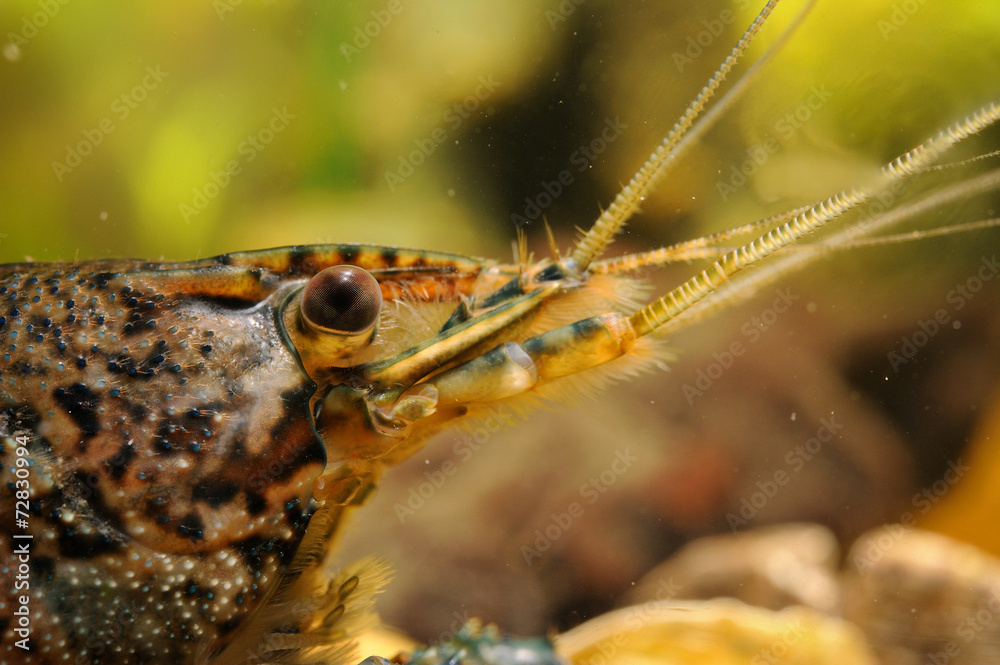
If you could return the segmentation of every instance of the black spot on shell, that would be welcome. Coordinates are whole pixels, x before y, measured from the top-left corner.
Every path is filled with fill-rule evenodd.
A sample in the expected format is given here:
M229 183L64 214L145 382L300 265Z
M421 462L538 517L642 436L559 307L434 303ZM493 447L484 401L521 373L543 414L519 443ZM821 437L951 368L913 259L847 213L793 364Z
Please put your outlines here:
M220 308L231 310L241 310L250 308L258 304L257 300L232 296L209 296L205 295L200 297L204 300L212 303Z
M89 288L93 289L95 288L103 290L107 288L110 282L118 277L121 273L108 272L104 272L92 275L89 281Z
M181 521L177 528L178 532L183 536L193 541L200 540L204 538L204 525L200 517L193 513L188 513Z
M119 354L109 359L107 367L110 372L117 374L123 374L131 378L142 379L148 379L155 375L155 368L148 367L145 362L137 363L135 359L125 354Z
M296 425L304 413L308 413L308 402L315 391L315 384L308 383L286 391L280 395L283 408L282 417L272 428L269 434L272 441L281 441L286 439L289 433ZM275 480L279 480L289 477L301 467L309 464L318 462L325 465L327 459L325 449L318 439L313 438L305 447L298 452L294 459L294 463L286 465L287 469Z
M291 247L289 253L289 266L288 273L292 275L299 275L306 273L306 264L309 259L313 258L314 253L311 249L303 247Z
M266 500L258 493L248 491L246 494L246 505L248 513L252 516L257 516L265 510L267 506Z
M234 463L239 464L243 463L247 457L246 442L246 432L244 428L240 428L237 432L233 434L232 442L229 451L227 455L227 459Z
M158 438L154 440L154 447L157 452L168 454L173 454L178 452L170 441L164 438Z
M74 559L85 559L115 552L123 547L124 543L104 533L100 532L85 534L77 530L70 524L59 529L58 541L59 551L62 556Z
M127 405L128 411L133 421L139 422L144 421L147 417L149 412L149 408L140 402L130 401Z
M52 557L37 555L32 557L31 566L34 580L43 584L51 582L53 578L55 570L55 563Z
M236 496L239 491L239 486L234 483L213 481L208 481L195 485L192 491L192 499L195 501L203 501L213 508L217 508L222 505L230 502Z
M237 614L236 616L226 621L217 624L217 630L220 637L228 634L241 625L245 618L242 614Z
M84 438L90 438L96 436L100 430L100 425L96 410L100 400L99 396L82 383L75 383L70 386L56 388L53 392L53 396L58 405L63 408L80 429Z
M120 447L118 452L111 458L105 461L105 465L109 468L112 476L115 480L120 480L124 475L130 463L136 455L134 448L127 443L129 442L123 442Z

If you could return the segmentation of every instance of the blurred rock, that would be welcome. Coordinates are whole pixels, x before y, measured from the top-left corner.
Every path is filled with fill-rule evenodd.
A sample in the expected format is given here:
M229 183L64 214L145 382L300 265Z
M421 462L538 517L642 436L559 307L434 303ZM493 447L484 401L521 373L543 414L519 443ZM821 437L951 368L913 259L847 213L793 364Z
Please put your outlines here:
M848 623L803 607L788 608L777 612L748 606L733 600L679 601L655 602L623 609L601 616L557 638L557 651L569 658L574 665L616 665L650 663L665 665L731 665L751 663L780 663L784 665L876 665L876 661L868 649L860 632Z
M866 534L856 542L847 558L843 584L843 616L861 628L885 665L913 665L929 663L936 665L968 665L1000 662L1000 561L974 547L934 533L894 524Z
M687 545L675 555L643 577L629 598L632 603L670 598L685 599L710 599L720 597L730 597L755 606L776 610L792 605L804 605L828 614L836 613L839 607L840 595L837 578L839 547L833 534L823 526L811 524L788 524L758 529L750 532L702 538Z

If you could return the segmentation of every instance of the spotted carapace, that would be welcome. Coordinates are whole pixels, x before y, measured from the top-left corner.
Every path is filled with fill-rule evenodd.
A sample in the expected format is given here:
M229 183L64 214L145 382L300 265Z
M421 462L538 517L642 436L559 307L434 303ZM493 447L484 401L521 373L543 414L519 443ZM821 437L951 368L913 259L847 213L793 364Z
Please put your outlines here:
M862 203L931 168L951 146L1000 118L992 104L887 165L876 180L790 214L747 226L717 238L615 259L598 258L669 163L701 109L770 11L771 3L664 142L568 255L530 261L522 243L518 261L508 264L442 253L363 245L300 246L225 255L186 263L121 260L0 265L0 430L3 491L0 495L0 664L330 662L345 653L347 618L362 607L378 576L361 571L331 571L324 563L345 510L364 503L386 467L411 455L430 436L505 399L526 406L572 384L573 377L622 376L664 357L659 338L823 254L820 248L771 259L748 279L729 281L741 270L764 260ZM716 259L707 269L648 305L639 306L634 270L695 255ZM886 214L832 242L850 243L899 219ZM762 232L734 250L711 246L725 239ZM959 189L931 193L923 205L945 204Z

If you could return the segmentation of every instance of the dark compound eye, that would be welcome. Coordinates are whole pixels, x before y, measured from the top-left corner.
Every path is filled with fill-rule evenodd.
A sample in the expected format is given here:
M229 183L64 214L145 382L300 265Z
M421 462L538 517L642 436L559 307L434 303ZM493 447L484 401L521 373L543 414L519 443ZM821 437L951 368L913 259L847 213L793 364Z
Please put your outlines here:
M303 291L301 310L307 321L315 327L327 331L348 334L360 333L372 327L379 315L382 303L381 290L376 279L361 267L342 265L324 269L310 280Z

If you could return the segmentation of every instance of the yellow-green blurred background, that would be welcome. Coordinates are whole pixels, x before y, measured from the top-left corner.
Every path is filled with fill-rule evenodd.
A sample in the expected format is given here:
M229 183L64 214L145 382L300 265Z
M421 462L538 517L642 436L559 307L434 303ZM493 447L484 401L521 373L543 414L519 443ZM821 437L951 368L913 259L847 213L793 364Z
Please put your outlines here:
M121 256L181 259L288 244L361 241L508 258L516 227L511 219L566 169L573 181L544 211L563 245L593 218L646 157L730 49L757 9L748 3L573 0L306 2L211 0L162 3L8 0L0 5L0 261L61 260ZM997 234L981 233L913 245L840 253L789 284L800 300L702 397L689 404L681 390L775 298L773 293L673 341L681 356L672 370L623 386L588 407L541 413L491 441L411 519L402 524L392 509L428 471L455 456L450 438L394 474L344 542L345 556L381 552L395 560L400 578L383 605L388 618L420 637L436 637L460 615L478 614L525 633L570 625L611 605L641 573L693 536L727 529L724 516L832 411L845 417L844 438L760 515L760 522L811 518L831 525L846 542L862 530L897 516L912 492L933 479L962 450L997 384L1000 288L991 282L963 311L960 328L943 330L904 371L894 373L886 358L997 245ZM988 101L1000 98L1000 5L933 0L823 1L745 96L669 177L614 249L646 249L801 205L863 179L876 167ZM526 567L519 548L626 444L644 461L537 564ZM748 183L723 200L717 187L747 156L747 147L780 135L780 146ZM937 212L921 222L926 228L995 215L996 200L987 197ZM606 149L577 171L576 150L599 136L610 121L623 127ZM782 118L803 108L817 88L829 97L789 132ZM781 7L761 38L768 42L802 3ZM545 252L544 233L537 222L526 227L534 250ZM977 149L996 149L994 132Z
M559 229L585 225L666 131L757 10L746 0L719 3L559 1L465 2L298 2L221 0L152 6L125 2L85 3L74 0L17 0L0 6L5 56L0 62L3 161L0 184L5 216L0 258L48 260L128 255L177 259L291 243L357 241L391 243L506 257L515 214L563 169L570 168L577 181L544 212ZM781 202L818 195L854 178L858 161L886 159L996 93L998 10L989 5L909 1L893 3L820 3L804 29L704 152L685 166L647 207L644 229L662 229L674 211L711 213L715 224L742 217L730 200L722 207L712 185L746 148L805 99L812 85L829 87L834 96L784 146L771 168L784 161L827 165L826 178L807 177L804 164L793 169L797 177L763 176L759 194ZM570 156L616 117L625 125L620 138L581 174ZM402 184L389 186L385 174L434 136L434 149ZM234 162L240 170L197 214L183 214L221 171ZM276 108L293 116L261 151L245 141L267 127ZM783 7L762 39L772 36L797 6ZM689 63L673 55L691 53L689 37L709 44ZM474 110L457 114L453 107L468 98ZM81 156L76 168L63 169L73 151Z

